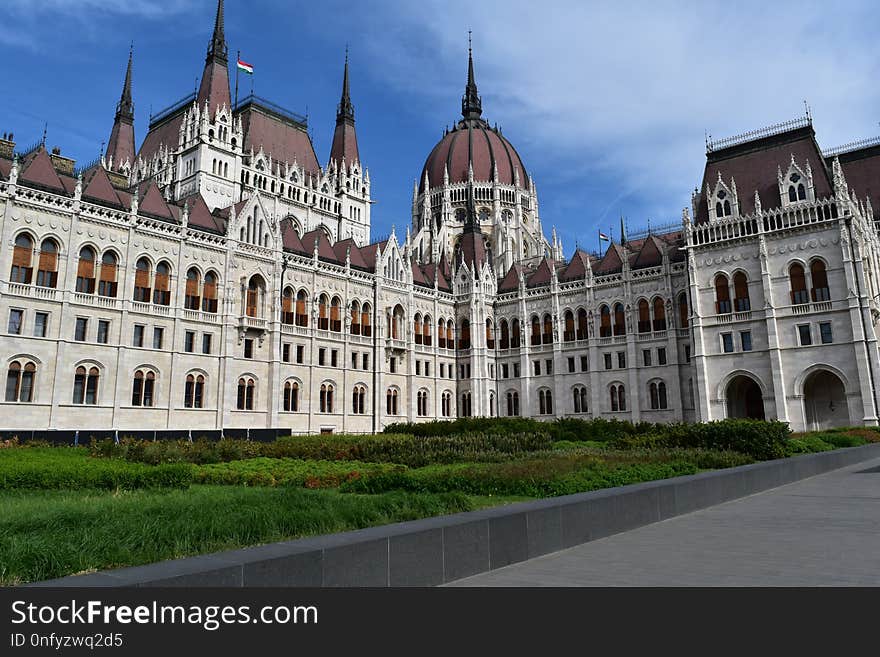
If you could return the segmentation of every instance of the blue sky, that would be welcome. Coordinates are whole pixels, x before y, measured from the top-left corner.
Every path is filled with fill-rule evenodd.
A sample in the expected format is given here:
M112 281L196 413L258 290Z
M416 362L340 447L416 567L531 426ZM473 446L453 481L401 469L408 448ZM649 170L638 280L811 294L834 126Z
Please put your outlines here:
M483 99L484 117L501 126L536 181L545 233L555 224L569 255L577 242L593 249L597 228L618 234L619 217L624 214L630 229L678 221L703 173L706 131L717 138L802 116L808 101L822 148L880 134L880 52L875 35L879 11L869 2L736 2L684 2L482 1L451 0L321 1L226 0L226 34L230 50L255 66L255 92L293 111L309 115L311 134L321 163L327 160L340 88L344 47L351 48L352 91L361 155L372 176L374 236L409 225L412 185L443 128L458 119L466 72L467 29L473 29L477 82ZM216 0L4 0L4 29L0 31L6 94L0 110L0 131L13 131L21 146L37 141L48 122L48 144L83 162L96 158L110 131L130 42L135 44L134 92L137 141L143 139L149 115L192 91L200 74L213 23Z

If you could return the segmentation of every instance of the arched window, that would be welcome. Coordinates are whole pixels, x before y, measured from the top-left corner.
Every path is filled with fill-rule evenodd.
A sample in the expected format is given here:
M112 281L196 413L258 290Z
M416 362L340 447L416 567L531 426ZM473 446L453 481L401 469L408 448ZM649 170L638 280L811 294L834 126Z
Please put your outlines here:
M506 396L507 398L507 416L519 416L519 397L518 392L514 391L509 391Z
M451 413L451 393L447 392L443 392L441 396L441 413L443 417L449 417Z
M552 319L550 314L545 314L543 318L543 329L542 340L544 344L549 344L553 342L553 326Z
M99 377L99 372L96 367L92 367L87 370L84 366L78 366L75 372L75 376L73 396L73 404L97 405Z
M245 406L247 410L254 410L255 384L254 379L248 379L247 384L245 402Z
M791 294L792 304L796 305L808 303L808 296L804 269L802 265L798 263L793 263L789 269L789 274L791 289Z
M361 327L362 335L367 337L371 336L371 307L369 303L364 303L361 312Z
M659 409L659 399L657 385L656 381L649 384L649 388L650 408L654 410Z
M191 310L199 310L201 306L200 287L201 277L199 271L194 268L190 268L187 272L186 277L185 300L185 308Z
M265 289L264 281L260 275L254 275L249 279L245 301L245 314L249 317L258 317L261 313L261 302Z
M321 294L319 298L319 311L318 328L324 330L329 330L329 297L325 294Z
M647 299L640 299L638 303L638 333L645 333L650 332L651 328L650 315L650 308Z
M830 300L830 292L828 284L826 267L824 262L817 258L810 263L810 267L812 286L812 300L817 302Z
M422 319L420 313L416 313L414 317L413 324L413 335L415 344L422 344Z
M655 297L653 301L653 331L664 331L667 327L665 313L665 307L663 299L660 297Z
M165 262L160 262L157 266L154 281L153 303L157 305L170 305L170 287L171 267Z
M488 349L495 349L494 327L491 319L487 317L485 325L486 343Z
M532 346L541 345L541 326L539 317L536 315L531 318L531 338L530 343Z
M585 386L577 386L572 389L573 401L573 409L575 413L588 413L587 390Z
M87 246L80 250L77 269L76 292L86 294L92 294L95 290L95 280L96 282L95 269L96 253L91 247Z
M463 392L461 398L460 415L463 417L470 417L472 408L471 407L471 392Z
M426 346L432 346L432 338L431 331L432 321L430 315L425 315L423 322L422 332L423 334L423 344Z
M417 391L417 415L421 417L425 417L428 415L427 408L428 392L424 390Z
M137 406L152 407L154 396L155 374L151 371L137 370L134 375L132 394L132 405Z
M364 386L356 385L353 390L352 399L352 414L365 414L365 398L366 390Z
M30 236L25 233L17 235L14 246L12 266L10 276L10 282L25 284L30 284L32 280L32 272L33 242Z
M114 252L107 251L102 255L101 262L100 279L98 287L98 292L99 296L113 298L117 297L117 273L118 261Z
M571 310L566 310L564 314L564 325L563 340L566 342L570 342L575 340L575 330L574 315Z
M552 394L550 390L542 390L539 391L539 414L544 415L552 414Z
M668 407L667 400L666 386L664 381L658 382L659 409L665 409Z
M359 301L353 301L351 305L351 313L350 315L351 319L350 330L352 335L361 335L361 326L360 322L361 318L361 309Z
M438 321L437 331L438 339L438 347L442 348L446 348L446 322L442 317Z
M151 275L151 266L147 258L141 257L136 264L134 293L133 300L137 302L149 303L151 299L151 294L152 290L150 281Z
M686 293L682 292L678 297L679 319L679 324L680 328L687 328L689 325L689 313L687 297Z
M335 295L331 301L330 316L330 330L338 333L342 331L341 310L341 299Z
M205 380L203 375L198 375L188 374L185 383L184 408L194 408L199 409L203 408L204 390L204 384Z
M506 349L510 348L510 344L509 329L508 323L506 319L502 319L500 323L500 349Z
M237 410L253 410L254 406L255 384L254 380L251 378L247 378L241 377L238 382L237 395Z
M718 274L715 279L716 301L716 314L729 314L731 311L731 306L728 279L724 274Z
M744 272L740 271L735 273L733 277L734 295L734 307L737 312L750 311L750 302L748 284L746 276Z
M386 415L398 415L398 393L396 389L388 389L386 392Z
M577 319L577 340L586 340L588 336L588 317L585 309L582 308L578 310Z
M320 390L319 403L320 413L333 413L333 394L334 388L333 384L322 384Z
M600 332L599 330L600 337L610 337L612 334L611 319L610 308L606 305L602 305L600 308Z
M282 296L281 320L283 324L291 325L294 324L294 297L292 288L289 287L284 289Z
M284 386L283 397L283 410L286 412L294 412L298 411L299 384L294 381L287 381Z
M668 408L667 399L666 386L664 382L660 381L661 382L653 382L649 384L649 392L650 406L652 410L662 410Z
M625 411L626 409L625 387L621 384L615 384L610 387L611 412Z
M489 399L489 416L494 418L495 414L495 396L494 392L490 392Z
M521 337L520 324L518 319L514 319L512 322L511 337L511 348L519 348L521 344Z
M297 294L296 298L295 313L295 322L297 326L307 327L308 323L308 316L306 310L306 305L307 295L305 290L300 290Z
M20 362L12 362L9 366L7 376L5 399L6 402L17 402L28 403L33 401L34 386L35 382L36 365L32 362L27 362L23 368Z
M462 350L468 349L471 347L470 332L470 323L468 319L463 319L461 325L461 329L458 348Z
M39 258L39 263L36 284L41 287L51 288L55 288L57 284L58 245L52 238L46 238L41 244Z
M614 307L614 335L624 335L626 332L626 323L623 303L617 303Z
M455 323L451 320L447 320L446 329L446 344L448 349L455 349L454 339L455 329Z

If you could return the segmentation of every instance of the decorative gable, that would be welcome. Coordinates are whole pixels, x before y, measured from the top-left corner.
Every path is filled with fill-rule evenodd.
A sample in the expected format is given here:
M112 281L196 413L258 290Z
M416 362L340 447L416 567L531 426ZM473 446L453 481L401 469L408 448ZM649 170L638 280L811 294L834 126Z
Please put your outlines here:
M792 154L790 163L785 173L778 167L777 175L781 202L783 208L801 202L815 200L815 190L813 182L813 174L808 158L803 169L796 162L794 155Z

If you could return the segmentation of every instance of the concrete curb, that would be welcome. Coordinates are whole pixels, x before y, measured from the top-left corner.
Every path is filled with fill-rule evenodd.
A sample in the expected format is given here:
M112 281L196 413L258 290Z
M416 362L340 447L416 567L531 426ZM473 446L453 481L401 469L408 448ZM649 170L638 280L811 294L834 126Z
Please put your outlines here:
M766 490L880 456L880 442L864 446L793 457L693 475L432 518L260 546L34 583L28 586L112 586L220 586L373 587L434 586L515 563Z

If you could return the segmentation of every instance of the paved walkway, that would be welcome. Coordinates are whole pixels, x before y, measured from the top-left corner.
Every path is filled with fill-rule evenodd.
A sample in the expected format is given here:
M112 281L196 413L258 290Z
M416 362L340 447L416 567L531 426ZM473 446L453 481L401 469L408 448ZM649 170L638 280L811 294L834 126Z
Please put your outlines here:
M880 585L880 459L875 459L768 491L485 573L456 581L450 586L815 586ZM873 473L859 472L875 468Z

